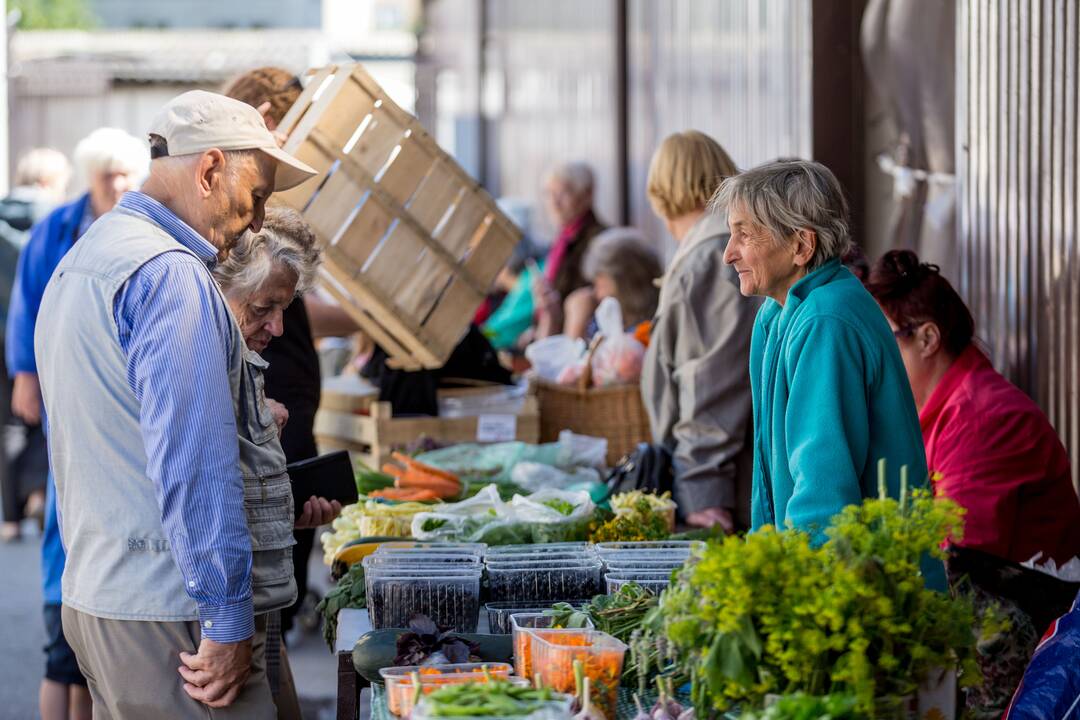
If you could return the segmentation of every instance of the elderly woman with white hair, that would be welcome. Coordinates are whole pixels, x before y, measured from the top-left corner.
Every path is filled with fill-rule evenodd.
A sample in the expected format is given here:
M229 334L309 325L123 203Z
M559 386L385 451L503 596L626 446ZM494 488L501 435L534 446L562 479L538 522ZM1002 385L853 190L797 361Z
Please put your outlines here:
M313 285L321 255L313 232L297 212L283 207L268 207L260 232L246 231L224 261L215 266L214 274L246 344L244 371L240 384L242 416L237 418L240 468L244 483L245 508L252 537L253 560L252 586L256 615L269 614L265 652L268 679L280 717L301 717L287 657L280 645L280 611L292 605L297 595L292 560L293 530L317 527L333 519L340 511L340 504L311 496L305 503L302 515L294 521L291 483L286 469L286 457L280 441L280 431L288 420L288 409L265 395L263 374L269 364L258 354L284 332L284 313L292 302Z
M34 345L34 333L39 309L46 285L61 260L96 219L112 209L124 192L138 186L147 172L150 158L148 144L116 128L100 128L79 142L75 151L75 167L81 181L89 190L72 202L58 207L34 226L20 256L11 295L5 331L5 356L8 374L14 379L11 406L12 412L29 426L28 444L39 443L42 473L47 473L44 438L41 433L42 403ZM54 491L51 476L47 482L42 549L42 562L45 623L48 635L46 670L40 693L42 717L55 717L56 708L70 708L72 713L89 712L90 701L85 682L61 629L61 581L65 560L56 518Z
M584 162L568 162L555 167L545 177L543 190L545 207L550 220L558 232L544 262L542 276L534 280L533 292L538 324L536 335L540 337L561 332L563 322L562 303L576 290L590 284L583 274L583 259L592 241L606 226L597 219L593 209L595 180L592 169Z
M893 333L877 303L840 260L850 244L848 207L837 179L824 165L807 161L781 161L766 164L727 179L720 187L714 205L727 212L731 234L723 260L738 272L741 294L766 298L755 320L750 353L754 427L754 464L752 496L752 526L791 526L811 533L820 542L832 517L844 507L878 493L877 461L887 460L890 492L897 495L899 470L904 465L915 482L926 478L926 462L916 407Z

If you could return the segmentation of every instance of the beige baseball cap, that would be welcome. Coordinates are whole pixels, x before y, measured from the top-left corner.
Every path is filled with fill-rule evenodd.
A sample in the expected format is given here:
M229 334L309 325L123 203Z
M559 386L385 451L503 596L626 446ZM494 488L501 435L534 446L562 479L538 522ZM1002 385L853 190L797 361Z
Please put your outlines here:
M313 168L282 150L257 110L246 103L209 91L195 90L181 94L169 101L152 121L149 133L166 139L168 155L173 157L204 152L214 148L224 151L258 149L271 156L276 162L274 191L287 190L318 174Z

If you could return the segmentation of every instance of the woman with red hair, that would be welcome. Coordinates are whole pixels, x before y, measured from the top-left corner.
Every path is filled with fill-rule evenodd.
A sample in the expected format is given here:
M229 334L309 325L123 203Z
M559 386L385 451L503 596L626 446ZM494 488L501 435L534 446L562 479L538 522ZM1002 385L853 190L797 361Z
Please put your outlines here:
M967 510L963 540L958 543L1016 562L1025 562L1040 552L1062 564L1080 552L1080 502L1072 485L1069 456L1046 417L1031 399L999 374L974 342L974 322L969 310L936 266L920 262L914 252L903 250L888 252L871 271L868 288L883 309L896 336L918 409L928 464L937 493L952 498Z

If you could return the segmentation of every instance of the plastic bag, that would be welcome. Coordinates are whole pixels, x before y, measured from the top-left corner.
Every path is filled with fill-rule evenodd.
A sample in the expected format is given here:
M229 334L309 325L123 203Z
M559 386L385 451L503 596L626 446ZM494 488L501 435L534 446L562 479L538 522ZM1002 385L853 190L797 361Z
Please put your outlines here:
M620 305L614 297L608 297L601 302L595 313L598 329L603 339L593 355L592 362L592 372L593 384L599 387L622 384L637 383L640 379L645 349L643 345L630 334L626 333Z
M495 486L489 484L473 497L463 501L442 506L439 510L418 513L412 517L411 536L417 540L428 541L449 540L473 542L469 538L501 515L507 515L508 505L502 501Z
M511 481L525 491L534 492L545 489L572 490L600 481L600 474L593 468L577 468L570 472L566 472L555 467L540 463L526 461L516 464L511 472Z
M515 517L521 521L545 523L570 521L592 516L595 507L587 491L566 491L554 489L544 489L527 496L515 495L509 504Z
M560 433L558 442L535 445L517 441L487 444L464 443L421 454L416 457L418 461L452 472L473 485L492 482L503 483L512 482L512 469L521 462L531 462L558 467L565 470L580 467L604 467L607 450L607 440L573 433L565 430Z
M510 502L516 518L530 529L530 542L537 544L586 540L595 510L595 506L588 492L582 491L573 492L553 490L543 490L526 497L517 495Z
M569 430L562 430L559 435L557 446L558 452L554 464L564 468L581 466L599 468L606 467L606 460L608 445L608 438L600 438L575 433Z
M1080 705L1080 664L1077 660L1080 655L1080 595L1078 595L1070 611L1053 622L1041 641L1002 720L1062 720L1075 717L1076 710Z
M425 541L447 540L461 542L482 542L491 545L537 543L584 539L595 507L588 492L568 492L556 490L545 490L526 497L517 494L509 503L500 501L496 488L489 486L469 500L443 506L437 511L419 513L413 518L411 532L413 538Z
M556 335L533 342L526 348L525 355L536 373L540 378L553 382L557 381L564 369L579 362L586 351L586 345L583 339L573 339L565 335Z

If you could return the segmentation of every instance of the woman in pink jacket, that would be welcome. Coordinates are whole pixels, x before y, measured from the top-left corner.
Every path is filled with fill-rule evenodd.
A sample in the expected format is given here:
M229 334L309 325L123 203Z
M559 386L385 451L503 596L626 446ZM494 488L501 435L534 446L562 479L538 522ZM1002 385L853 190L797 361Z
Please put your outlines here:
M919 262L914 252L904 250L888 252L872 270L868 287L883 309L896 336L918 408L928 464L937 493L951 497L967 510L963 540L959 544L1017 562L1027 561L1038 552L1061 563L1080 553L1080 503L1072 484L1068 454L1045 416L1032 400L998 373L973 341L974 324L970 311L936 266Z

